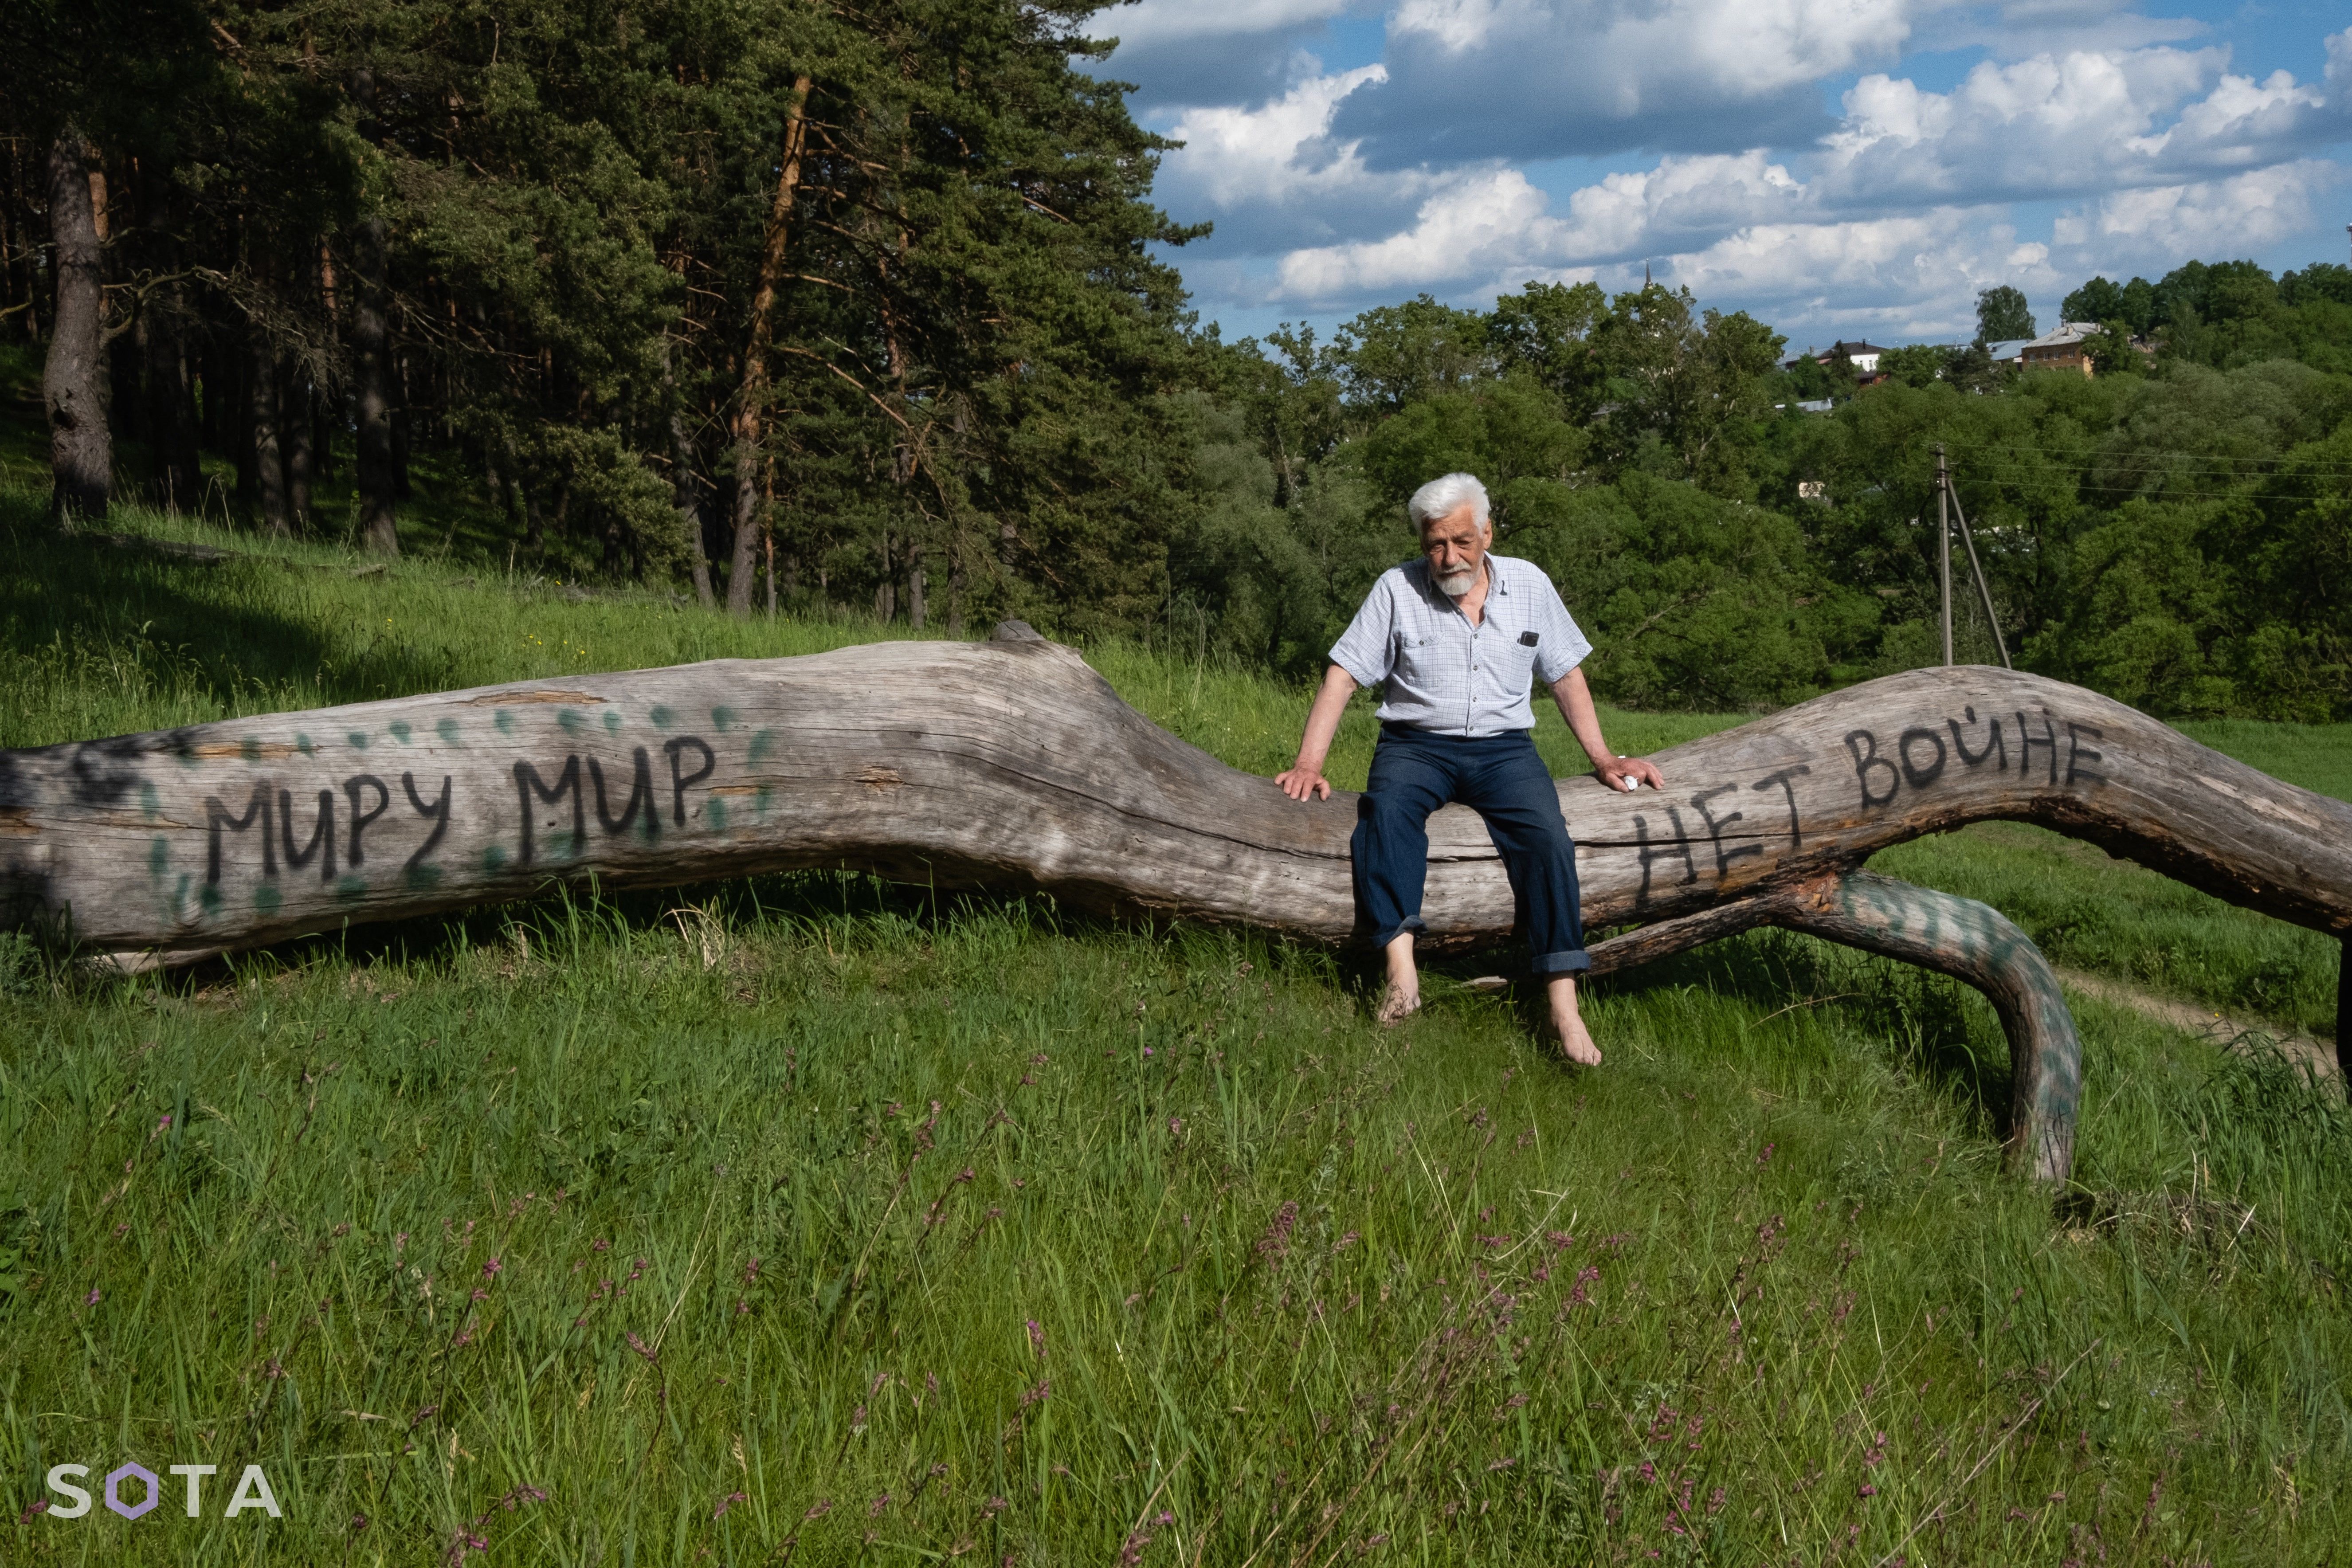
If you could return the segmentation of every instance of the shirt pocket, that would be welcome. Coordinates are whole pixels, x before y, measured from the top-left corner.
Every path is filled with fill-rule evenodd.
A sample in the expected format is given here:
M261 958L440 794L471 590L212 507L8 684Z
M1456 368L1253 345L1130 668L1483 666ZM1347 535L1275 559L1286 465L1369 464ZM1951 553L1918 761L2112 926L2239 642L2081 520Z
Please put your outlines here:
M1426 691L1431 686L1434 662L1439 653L1437 639L1430 636L1398 632L1394 637L1394 669L1396 678L1402 685L1419 691Z
M1498 683L1515 693L1530 686L1538 647L1520 641L1520 633L1511 632L1498 637L1496 646L1490 649L1482 648L1481 662L1492 661L1492 669Z

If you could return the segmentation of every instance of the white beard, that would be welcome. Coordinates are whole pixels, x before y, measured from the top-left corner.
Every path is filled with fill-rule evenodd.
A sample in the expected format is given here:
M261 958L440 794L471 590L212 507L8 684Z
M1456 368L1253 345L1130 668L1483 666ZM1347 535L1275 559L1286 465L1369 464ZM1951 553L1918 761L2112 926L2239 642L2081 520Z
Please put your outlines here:
M1435 581L1440 589L1451 598L1458 600L1469 594L1475 586L1478 580L1478 572L1475 567L1457 574L1441 574L1436 575Z

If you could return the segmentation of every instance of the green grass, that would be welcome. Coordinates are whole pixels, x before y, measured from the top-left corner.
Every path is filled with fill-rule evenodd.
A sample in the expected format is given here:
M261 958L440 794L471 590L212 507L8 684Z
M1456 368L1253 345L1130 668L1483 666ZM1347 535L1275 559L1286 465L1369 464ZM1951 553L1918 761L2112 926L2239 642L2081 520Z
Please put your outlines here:
M54 973L20 946L0 971L0 1508L15 1521L55 1463L218 1464L206 1515L5 1521L10 1561L1256 1563L2325 1562L2338 1558L2348 1422L2351 1115L2273 1058L2225 1056L2093 1003L2076 1187L2054 1217L2047 1196L2000 1176L2006 1054L1991 1013L1948 981L1774 932L1719 945L1604 987L1591 1005L1610 1056L1598 1074L1555 1065L1518 1005L1457 984L1487 963L1443 966L1423 1019L1395 1033L1368 1020L1368 976L1353 963L1245 935L1077 921L1041 901L942 900L857 878L806 876L593 901L559 900L310 942L185 975L99 984ZM812 651L877 627L736 625L646 597L573 603L426 563L352 576L331 550L209 567L51 543L0 490L0 746L420 689L723 655ZM1287 762L1306 694L1136 647L1088 649L1134 701L1236 766ZM2158 917L2155 890L2103 901L2105 860L2053 868L1995 829L1896 852L1959 880L2070 879L2122 933ZM265 1465L286 1517L218 1516L236 1472ZM1631 751L1727 721L1610 716ZM2332 768L2336 738L2217 737ZM2226 952L2239 938L2193 903L2176 911L2181 942ZM1370 756L1369 716L1353 711L1337 754L1352 783Z

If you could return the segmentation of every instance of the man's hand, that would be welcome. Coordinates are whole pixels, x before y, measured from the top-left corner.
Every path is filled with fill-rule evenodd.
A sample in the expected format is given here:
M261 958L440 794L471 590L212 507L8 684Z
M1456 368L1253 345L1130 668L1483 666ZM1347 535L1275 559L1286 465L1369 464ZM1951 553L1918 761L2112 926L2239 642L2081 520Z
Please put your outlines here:
M1303 766L1296 766L1276 775L1276 783L1293 800L1325 799L1331 795L1331 785L1318 770Z
M1336 663L1329 666L1310 710L1300 749L1292 767L1276 775L1276 783L1291 799L1302 802L1329 797L1333 788L1320 771L1338 730L1344 709L1358 687L1353 678Z
M1647 784L1653 790L1665 787L1663 775L1654 763L1640 758L1612 757L1595 765L1595 774L1609 789L1630 792L1639 784Z

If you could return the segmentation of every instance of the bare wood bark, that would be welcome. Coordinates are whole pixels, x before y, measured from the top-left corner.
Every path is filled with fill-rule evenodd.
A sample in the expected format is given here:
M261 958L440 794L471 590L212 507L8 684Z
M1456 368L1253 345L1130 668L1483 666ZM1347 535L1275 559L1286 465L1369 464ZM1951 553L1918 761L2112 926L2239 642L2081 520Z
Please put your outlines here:
M1042 887L1093 910L1255 924L1330 943L1351 938L1350 795L1302 805L1151 726L1066 647L1024 640L992 644L883 643L798 658L713 663L437 694L0 754L0 859L13 890L106 947L247 946L357 919L404 916L513 894L557 874L652 884L788 866L854 864L971 885ZM1559 784L1578 851L1590 925L1654 924L1857 866L1885 846L1989 817L2034 822L2090 840L2238 904L2336 935L2352 933L2352 806L2270 778L2096 693L2029 675L1960 666L1870 681L1658 755L1672 789L1620 795L1582 776ZM310 794L395 766L426 783L447 778L456 792L427 886L369 876L363 888L286 882L257 905L248 895L278 879L259 838L208 823L205 799L235 810L260 782ZM561 856L522 855L513 766L629 768L632 748L676 742L690 760L659 844L617 831L587 835ZM1475 814L1451 807L1433 816L1426 919L1437 948L1490 943L1507 935L1512 903L1498 859ZM186 868L215 842L225 856L211 900L156 902L150 857ZM394 809L368 841L425 831Z
M318 931L521 896L553 879L656 886L792 868L853 867L940 887L1038 889L1105 914L1254 924L1333 944L1354 936L1349 843L1355 797L1299 805L1149 724L1070 651L1007 626L993 644L883 643L802 658L715 663L445 693L0 754L0 909L15 923L47 922L131 964L168 963ZM1560 781L1591 925L1645 928L1594 950L1603 971L1767 922L1805 931L1958 974L1994 1000L2017 1053L2021 1163L2043 1174L2063 1167L2076 1049L2063 1005L2030 942L1984 907L1856 873L1873 852L1903 840L1990 817L2034 822L2091 841L2236 903L2341 937L2352 933L2352 806L2267 777L2097 694L2026 674L1961 666L1885 678L1660 754L1670 790L1616 795L1589 777ZM1509 935L1513 899L1482 822L1454 807L1431 819L1429 947L1493 944Z
M759 532L761 487L754 479L761 468L764 440L774 301L786 255L790 224L801 176L806 133L805 108L813 79L805 73L796 79L787 107L779 178L767 228L748 326L741 383L738 394L735 511L728 598L728 611L738 617L750 616Z
M43 372L44 404L49 428L53 483L50 515L59 526L106 517L111 488L111 441L102 381L104 363L102 242L91 191L95 150L78 128L68 125L59 132L48 152L47 191L55 283L54 326Z

